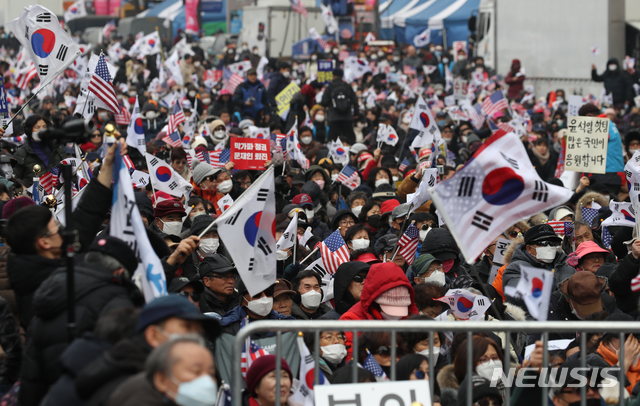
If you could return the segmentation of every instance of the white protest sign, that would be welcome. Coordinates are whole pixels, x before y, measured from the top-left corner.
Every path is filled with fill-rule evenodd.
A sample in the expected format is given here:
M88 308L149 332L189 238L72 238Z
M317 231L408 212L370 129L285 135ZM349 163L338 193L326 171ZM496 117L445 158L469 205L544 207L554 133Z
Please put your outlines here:
M492 265L490 272L489 278L488 279L487 284L492 285L497 275L499 268L500 270L500 265Z
M568 120L567 130L565 171L596 173L601 174L606 173L606 163L608 140L609 121L607 118L589 117L577 117L571 116Z
M386 406L410 406L413 402L417 402L423 405L431 405L429 386L428 382L424 380L410 380L408 381L385 382L349 384L325 385L319 385L314 388L315 406L332 406L349 403L354 406Z
M496 243L496 246L494 254L493 262L497 264L504 264L504 257L505 253L511 242L510 240L503 238L499 238Z
M561 340L549 340L547 343L547 347L548 351L565 350L572 341L575 341L572 339L563 339ZM529 360L535 348L535 344L532 344L525 347L525 360Z
M576 95L571 95L569 96L568 105L567 116L578 116L579 108L587 102L583 101L583 100L582 96Z
M444 100L445 106L449 107L455 105L456 103L456 99L454 95L450 95L445 97L444 96Z
M466 98L468 93L468 81L464 79L460 78L455 78L453 81L453 94L456 100L462 100Z

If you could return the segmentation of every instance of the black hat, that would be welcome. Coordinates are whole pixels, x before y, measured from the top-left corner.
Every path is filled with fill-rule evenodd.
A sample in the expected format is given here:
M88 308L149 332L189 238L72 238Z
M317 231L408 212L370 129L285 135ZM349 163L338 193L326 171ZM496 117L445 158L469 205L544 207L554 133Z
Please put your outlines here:
M174 294L170 294L155 299L144 306L140 314L136 328L136 332L142 332L149 326L167 319L173 317L185 320L191 320L202 321L210 336L207 338L214 338L219 332L219 324L216 319L210 318L199 312L195 305L186 298L182 296Z
M247 75L257 74L257 70L254 68L249 68L251 69L247 70Z
M467 395L467 381L471 376L472 382L471 388L472 392L472 402L476 402L486 396L492 396L502 404L502 397L500 392L497 387L491 385L490 381L478 375L467 375L460 385L458 395L458 405L466 405Z
M200 280L196 279L190 279L186 277L177 277L179 278L174 278L169 287L168 292L173 293L180 292L184 287L189 285L193 286L195 293L204 293L204 286Z
M198 235L208 227L215 220L212 216L205 214L201 214L196 216L192 218L192 224L190 230L190 235ZM213 225L208 231L217 231L217 225Z
M315 207L320 204L322 192L319 186L315 181L310 180L305 182L301 189L301 194L308 194L311 198Z
M336 69L333 69L332 73L334 77L338 77L342 78L344 76L344 72L343 69L339 68L334 68Z
M376 241L374 247L377 255L384 254L382 253L390 251L396 247L399 239L395 234L385 234Z
M545 224L541 224L531 228L527 230L524 236L524 241L525 245L530 245L536 241L549 240L554 240L560 243L561 239L554 231L551 225Z
M389 121L391 122L393 121L393 117L388 113L383 113L380 115L379 122Z
M88 251L99 252L115 259L119 262L132 274L134 273L138 265L138 260L134 252L127 243L115 237L107 235L100 235L94 239L89 248Z
M210 256L204 258L200 265L199 270L200 277L204 277L210 273L221 274L232 272L236 272L236 269L230 261L224 256L217 253Z

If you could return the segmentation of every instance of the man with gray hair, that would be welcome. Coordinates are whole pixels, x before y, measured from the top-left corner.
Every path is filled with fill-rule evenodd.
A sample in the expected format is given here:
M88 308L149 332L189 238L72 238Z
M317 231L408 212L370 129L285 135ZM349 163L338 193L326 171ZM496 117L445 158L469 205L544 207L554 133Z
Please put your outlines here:
M173 403L180 405L215 405L217 398L217 386L215 375L214 359L210 351L205 347L202 338L197 335L190 334L173 336L166 342L152 351L145 364L145 370L135 375L124 382L116 389L109 401L109 405L120 406L156 405L160 406Z

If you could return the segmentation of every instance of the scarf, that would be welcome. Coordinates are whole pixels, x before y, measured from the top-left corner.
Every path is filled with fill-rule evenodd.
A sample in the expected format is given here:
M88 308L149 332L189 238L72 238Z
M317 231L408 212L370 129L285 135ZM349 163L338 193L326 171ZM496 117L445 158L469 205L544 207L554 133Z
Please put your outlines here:
M542 166L544 166L548 161L550 157L550 153L549 149L548 149L546 154L543 155L538 152L534 146L531 150L533 153L539 160Z
M31 139L31 146L34 152L42 161L45 165L45 168L41 168L44 169L49 166L51 151L49 147L45 143L36 141ZM45 173L40 173L43 174Z
M601 342L596 352L601 355L606 362L614 367L618 362L618 356L613 349L609 346ZM626 387L629 394L631 394L634 387L639 380L640 382L640 363L636 363L636 365L632 365L629 369L626 374L627 379L630 381L630 385ZM625 345L622 342L621 345Z

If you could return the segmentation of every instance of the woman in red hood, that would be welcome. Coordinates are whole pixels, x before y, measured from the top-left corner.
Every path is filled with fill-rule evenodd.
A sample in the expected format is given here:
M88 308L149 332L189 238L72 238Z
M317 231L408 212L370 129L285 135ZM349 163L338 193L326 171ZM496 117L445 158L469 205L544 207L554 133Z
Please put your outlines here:
M513 59L510 72L506 75L505 81L509 86L507 94L508 99L512 100L514 99L518 99L523 89L523 85L525 78L524 72L521 72L521 64L519 59Z
M372 265L366 277L359 301L340 317L340 320L396 320L405 319L410 315L419 313L414 300L414 292L408 279L400 267L391 261ZM347 339L346 344L348 351L348 359L351 355L352 333L345 333Z

